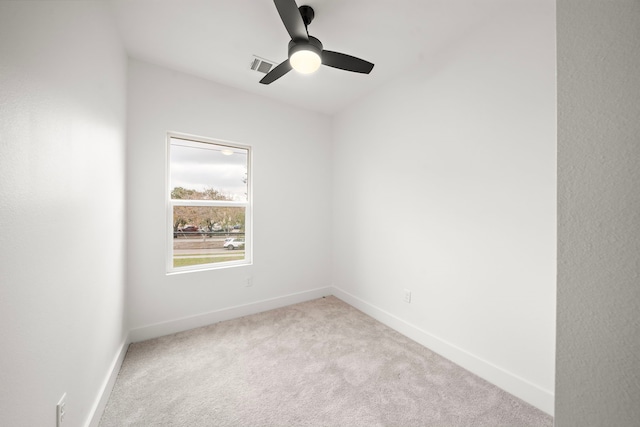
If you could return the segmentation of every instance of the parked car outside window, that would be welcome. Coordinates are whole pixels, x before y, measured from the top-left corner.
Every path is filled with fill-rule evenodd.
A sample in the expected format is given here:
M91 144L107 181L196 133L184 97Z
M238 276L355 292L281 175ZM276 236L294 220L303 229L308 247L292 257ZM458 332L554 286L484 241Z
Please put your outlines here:
M173 237L176 238L179 236L187 237L192 236L203 233L202 232L202 231L199 227L192 225L186 225L182 227L180 227L175 231L173 233Z
M233 250L239 248L243 248L244 250L245 243L244 239L240 238L226 238L223 247L228 249L229 250Z
M198 227L194 225L187 225L180 229L179 230L179 231L187 233L195 232L199 232L200 231Z

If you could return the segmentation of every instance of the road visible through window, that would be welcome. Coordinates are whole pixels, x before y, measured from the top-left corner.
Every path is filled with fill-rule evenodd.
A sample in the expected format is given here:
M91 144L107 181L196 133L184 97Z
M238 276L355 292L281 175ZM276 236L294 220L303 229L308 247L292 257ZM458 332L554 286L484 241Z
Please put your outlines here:
M250 148L246 147L199 138L187 137L169 134L169 200L170 212L168 213L170 233L169 258L168 271L172 272L210 268L217 266L250 263L250 227L251 223L250 188Z

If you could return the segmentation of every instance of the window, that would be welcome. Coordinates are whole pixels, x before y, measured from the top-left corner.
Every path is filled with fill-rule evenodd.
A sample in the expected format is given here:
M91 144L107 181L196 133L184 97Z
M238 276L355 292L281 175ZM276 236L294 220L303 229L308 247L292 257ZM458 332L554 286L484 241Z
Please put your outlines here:
M251 152L250 147L202 138L170 133L168 137L168 257L167 264L168 272L193 271L251 263Z

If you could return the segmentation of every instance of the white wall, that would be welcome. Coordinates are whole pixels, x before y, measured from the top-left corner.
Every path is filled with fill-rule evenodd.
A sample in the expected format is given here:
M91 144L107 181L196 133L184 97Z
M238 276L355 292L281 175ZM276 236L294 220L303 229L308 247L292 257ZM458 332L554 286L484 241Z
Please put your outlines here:
M638 426L640 415L640 72L640 3L636 1L559 0L557 5L558 53L558 275L556 421L557 427L578 426Z
M191 327L214 320L206 313L330 286L330 237L328 232L331 214L330 183L330 119L323 115L306 112L198 78L132 59L129 64L127 177L128 195L128 310L130 323L134 329L145 328L154 332L134 333L134 340L172 331L171 327L147 328L158 323L175 321L192 316L206 315L195 322L177 323ZM167 130L248 144L253 147L254 218L254 265L166 276L166 196L165 179ZM253 287L244 287L243 280L253 276Z
M67 393L67 426L81 426L89 419L124 338L124 230L125 226L124 159L126 58L103 2L0 2L0 221L4 229L0 235L0 424L7 426L55 426L55 407L63 392Z
M347 300L457 362L552 414L554 381L556 212L555 33L554 0L541 2L518 2L492 11L458 40L444 41L441 50L336 117L334 133L334 238L333 253L334 284ZM411 304L403 302L404 287L412 291Z

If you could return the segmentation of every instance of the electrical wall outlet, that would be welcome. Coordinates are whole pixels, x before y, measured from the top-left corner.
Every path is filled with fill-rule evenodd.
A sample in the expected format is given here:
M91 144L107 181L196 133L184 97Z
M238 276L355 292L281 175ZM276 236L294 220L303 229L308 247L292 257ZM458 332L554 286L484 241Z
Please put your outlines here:
M66 416L66 393L64 393L58 403L56 407L56 427L63 427L65 418Z
M404 289L404 302L409 303L411 302L411 291L407 289Z

